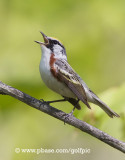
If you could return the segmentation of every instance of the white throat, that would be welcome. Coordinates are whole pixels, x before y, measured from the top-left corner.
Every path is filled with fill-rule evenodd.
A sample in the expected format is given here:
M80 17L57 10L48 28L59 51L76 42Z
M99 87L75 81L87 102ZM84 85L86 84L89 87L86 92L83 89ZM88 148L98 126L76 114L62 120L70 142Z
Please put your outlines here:
M59 59L63 59L67 60L67 56L63 53L62 54L62 50L59 48L60 47L55 45L53 53L55 58ZM46 46L42 45L41 48L42 54L42 58L46 57L47 63L48 61L49 60L52 53L52 51L48 48Z
M50 70L50 58L51 54L52 54L50 49L49 49L44 46L40 47L42 48L42 55L39 68L41 76L41 77L44 82L48 87L49 88L59 94L63 96L74 98L75 98L75 96L71 90L67 87L66 87L64 83L59 82L52 74ZM65 57L57 55L56 54L57 58L61 58L65 59L63 58L67 59L66 55Z

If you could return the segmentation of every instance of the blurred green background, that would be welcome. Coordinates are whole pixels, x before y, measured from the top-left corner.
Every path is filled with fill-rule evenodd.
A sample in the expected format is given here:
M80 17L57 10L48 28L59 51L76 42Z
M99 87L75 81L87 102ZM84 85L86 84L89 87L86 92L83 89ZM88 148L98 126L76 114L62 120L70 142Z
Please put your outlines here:
M68 57L68 61L71 65L79 74L93 91L99 95L103 101L104 101L122 117L118 118L110 119L99 107L92 105L92 110L88 110L86 106L81 103L82 107L81 111L75 111L75 116L80 119L85 121L115 137L123 141L125 140L125 0L104 0L79 0L75 1L69 0L21 0L1 0L0 3L0 73L0 80L38 99L51 100L58 99L61 97L48 89L43 83L40 77L39 70L39 64L41 56L40 46L33 41L38 40L43 41L39 31L43 31L46 35L56 37L62 41L66 48ZM68 125L64 125L63 123L12 98L12 97L0 95L0 157L4 160L18 160L23 159L27 160L32 159L38 160L43 159L49 159L53 160L58 159L62 160L67 159L91 159L95 160L99 159L103 160L109 158L114 160L123 159L124 154L116 150L94 138ZM55 154L15 153L15 148L22 148L37 149L41 148L52 149L62 148L66 149L73 148L89 148L92 152L88 154ZM72 106L66 102L51 105L68 113L72 110Z

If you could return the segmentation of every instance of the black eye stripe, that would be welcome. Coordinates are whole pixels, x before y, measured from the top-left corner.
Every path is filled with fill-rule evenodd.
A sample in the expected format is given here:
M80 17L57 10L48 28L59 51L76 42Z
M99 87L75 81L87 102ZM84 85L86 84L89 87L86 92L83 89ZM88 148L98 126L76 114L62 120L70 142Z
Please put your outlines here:
M54 44L58 44L58 45L62 46L58 41L54 40L50 41Z
M57 44L64 48L64 47L61 43L56 40L49 40L50 44Z
M59 44L59 42L54 40L53 39L52 43L57 44Z
M52 53L54 50L53 46L54 48L54 43L56 46L56 44L62 47L63 49L63 51L61 51L63 55L64 53L66 56L66 51L64 46L58 41L53 39L49 39L48 38L49 42L46 46L47 48L51 49Z

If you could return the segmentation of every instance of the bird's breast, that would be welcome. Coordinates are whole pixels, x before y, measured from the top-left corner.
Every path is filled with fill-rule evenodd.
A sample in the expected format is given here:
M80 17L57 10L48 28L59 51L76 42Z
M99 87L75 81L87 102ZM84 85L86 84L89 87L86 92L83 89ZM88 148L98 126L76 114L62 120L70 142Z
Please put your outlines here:
M56 71L54 67L54 63L55 61L53 56L53 60L51 56L52 56L51 54L47 56L45 53L45 55L43 54L41 59L39 68L41 76L42 79L47 86L49 88L59 94L66 97L75 98L75 96L73 92L62 82L61 82L57 79L56 78Z

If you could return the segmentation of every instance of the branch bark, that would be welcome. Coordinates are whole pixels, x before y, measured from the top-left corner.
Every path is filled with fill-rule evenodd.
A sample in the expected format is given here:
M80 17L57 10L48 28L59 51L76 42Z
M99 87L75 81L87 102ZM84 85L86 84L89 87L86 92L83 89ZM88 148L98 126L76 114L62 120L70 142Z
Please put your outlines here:
M8 95L17 99L27 104L32 107L37 109L54 117L62 121L79 129L82 131L87 133L96 138L113 147L124 153L125 153L125 142L123 142L114 138L106 133L85 122L78 119L73 116L70 116L66 119L65 120L66 113L62 112L62 111L55 108L49 105L44 102L39 101L41 100L35 99L36 98L29 96L31 95L26 94L19 90L5 84L0 81L0 94L7 95Z

